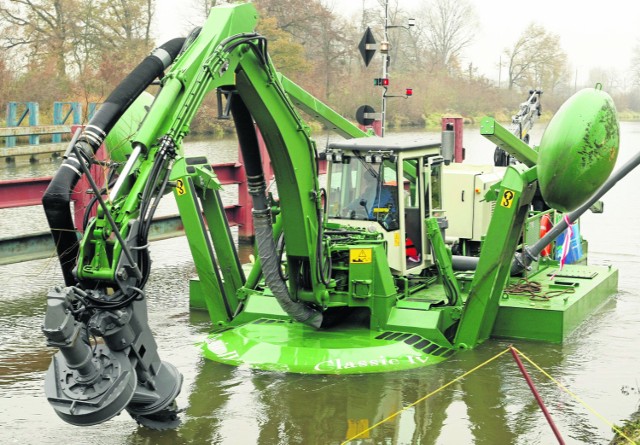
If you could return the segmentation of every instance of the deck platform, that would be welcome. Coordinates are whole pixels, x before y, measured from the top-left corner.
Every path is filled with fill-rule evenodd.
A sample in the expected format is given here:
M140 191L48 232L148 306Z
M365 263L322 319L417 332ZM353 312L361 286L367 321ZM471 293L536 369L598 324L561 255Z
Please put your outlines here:
M567 265L560 271L557 267L543 268L535 274L528 277L529 282L540 283L540 291L529 295L515 295L505 292L500 302L498 315L492 333L492 337L547 341L560 343L579 325L591 315L596 309L617 292L618 278L618 270L613 267L576 264L578 265ZM512 279L510 284L518 283L518 279Z

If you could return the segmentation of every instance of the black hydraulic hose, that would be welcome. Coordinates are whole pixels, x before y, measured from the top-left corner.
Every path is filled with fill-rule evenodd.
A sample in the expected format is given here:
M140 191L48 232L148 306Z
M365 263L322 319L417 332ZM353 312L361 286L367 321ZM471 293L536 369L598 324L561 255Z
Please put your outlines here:
M270 207L266 194L266 184L263 173L260 153L252 116L241 97L237 96L232 99L230 108L234 121L247 176L249 191L252 197L254 226L258 254L266 283L284 311L295 320L317 328L322 324L322 314L300 301L293 301L289 293L286 282L281 279L280 259L273 237L272 217Z
M101 208L105 209L105 214L111 227L115 228L116 224L112 216L108 211L105 202L100 193L100 189L95 182L88 167L89 161L83 159L80 165L86 175L88 180ZM114 234L122 246L122 250L130 264L136 277L141 281L143 277L136 263L132 253L128 246L126 244L119 231L115 230ZM79 152L78 145L74 145L73 148L76 158L80 159L85 156L84 154Z
M319 279L325 286L329 286L330 278L332 274L332 260L330 254L327 258L327 269L325 272L324 261L324 236L323 232L324 216L327 212L327 203L326 190L322 188L320 194L323 205L322 210L318 210L317 214L318 228L318 235L316 249L317 264L318 264L317 270Z
M95 194L90 200L86 207L85 213L83 219L83 231L88 226L91 210L94 206L98 200ZM113 188L117 181L117 178L113 178L110 173L110 177L107 182L107 187L102 188L100 191L101 194L105 194L109 190Z
M98 149L113 126L131 104L173 61L182 47L185 39L179 38L171 40L157 48L138 65L114 90L95 114L75 144L78 150L84 152L89 159ZM50 227L61 265L65 283L68 287L76 283L72 272L79 251L78 238L71 214L70 203L73 189L82 175L83 170L80 164L85 159L79 159L71 152L56 173L44 194L42 200L45 213Z
M281 231L276 244L276 248L279 262L282 263L283 257L285 250L284 233L282 232ZM289 276L281 269L283 268L279 268L280 276L280 278L284 281L288 280Z

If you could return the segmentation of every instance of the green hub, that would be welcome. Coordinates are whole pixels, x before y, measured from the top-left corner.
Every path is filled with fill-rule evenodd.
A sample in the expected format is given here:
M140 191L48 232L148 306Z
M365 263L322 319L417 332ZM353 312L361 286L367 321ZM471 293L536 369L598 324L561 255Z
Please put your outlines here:
M202 346L206 358L219 362L232 365L243 365L258 369L285 372L312 374L360 374L406 370L439 363L452 355L455 351L449 348L442 347L417 335L388 331L376 332L360 327L342 327L338 330L316 330L302 324L280 320L263 318L238 327L212 334L206 339Z

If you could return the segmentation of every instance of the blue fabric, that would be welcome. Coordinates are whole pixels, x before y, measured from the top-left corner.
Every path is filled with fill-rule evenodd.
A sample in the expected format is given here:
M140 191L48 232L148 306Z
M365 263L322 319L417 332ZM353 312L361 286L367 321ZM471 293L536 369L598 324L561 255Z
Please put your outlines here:
M380 190L380 194L374 199L371 205L367 204L367 208L369 212L368 218L373 220L374 216L374 208L386 208L391 204L392 208L396 211L393 196L391 192L388 187L382 187Z
M570 241L569 250L565 260L565 264L572 264L580 260L583 256L582 243L578 224L572 224L572 236ZM566 237L566 230L556 238L555 259L560 262L562 255L562 251L565 235Z

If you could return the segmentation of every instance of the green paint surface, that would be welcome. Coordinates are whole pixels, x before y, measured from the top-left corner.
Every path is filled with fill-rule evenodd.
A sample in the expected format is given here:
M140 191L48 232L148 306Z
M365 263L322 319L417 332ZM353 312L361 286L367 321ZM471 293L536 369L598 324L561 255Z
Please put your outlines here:
M619 144L619 128L614 102L608 94L598 89L590 88L581 90L564 103L549 123L540 143L538 162L538 180L543 197L550 206L564 212L568 212L574 210L587 200L604 182L609 177L617 159Z
M202 344L205 357L215 361L232 365L242 365L257 369L286 372L313 374L356 374L385 372L412 369L441 362L452 354L453 350L441 347L416 335L385 331L377 332L361 327L344 327L334 330L315 330L305 325L281 320L263 318L232 329L210 335Z

